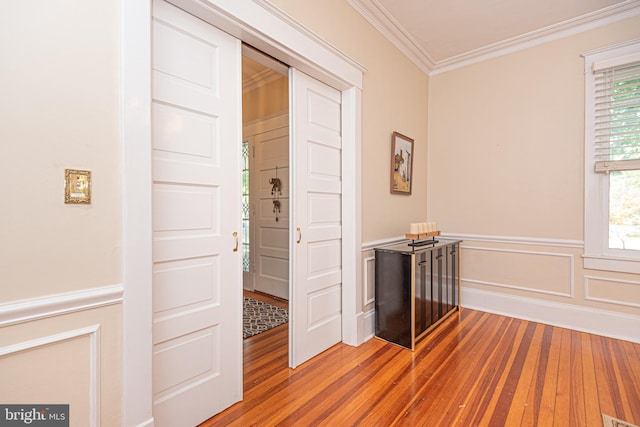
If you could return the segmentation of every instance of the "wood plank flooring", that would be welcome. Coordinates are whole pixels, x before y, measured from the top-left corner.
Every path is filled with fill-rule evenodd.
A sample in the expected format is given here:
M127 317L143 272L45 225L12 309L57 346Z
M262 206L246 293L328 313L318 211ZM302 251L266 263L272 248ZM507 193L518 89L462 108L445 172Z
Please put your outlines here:
M388 426L397 425L420 426L602 426L602 413L640 425L640 344L613 339L467 309L455 315L418 343L415 353L374 338L357 347L338 344L294 370L287 368L287 324L244 340L244 400L204 423L200 427L223 426L295 426L337 425Z

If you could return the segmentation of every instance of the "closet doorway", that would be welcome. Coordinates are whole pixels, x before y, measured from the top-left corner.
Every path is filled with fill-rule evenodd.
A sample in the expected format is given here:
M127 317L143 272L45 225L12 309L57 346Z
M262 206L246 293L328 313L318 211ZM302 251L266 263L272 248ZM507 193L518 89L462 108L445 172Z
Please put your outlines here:
M247 45L243 45L242 70L243 87L242 106L243 127L242 160L242 243L243 290L256 292L282 300L289 301L289 222L290 218L289 153L289 90L288 67Z

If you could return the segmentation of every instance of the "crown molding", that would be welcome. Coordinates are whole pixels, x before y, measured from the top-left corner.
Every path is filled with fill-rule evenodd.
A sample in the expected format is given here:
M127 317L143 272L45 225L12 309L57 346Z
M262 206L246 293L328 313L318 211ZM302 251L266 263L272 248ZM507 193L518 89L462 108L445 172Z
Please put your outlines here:
M430 56L410 34L403 28L401 24L397 21L375 0L347 0L349 4L377 30L427 75L434 69L435 63Z
M398 22L375 0L348 0L348 3L423 71L430 76L435 75L522 50L545 43L563 38L640 15L640 0L629 0L606 8L517 36L439 61L434 61L410 34L406 32Z
M434 75L512 53L557 40L640 15L640 2L636 0L628 0L626 2L575 18L496 43L438 62L430 75Z
M250 78L243 79L243 93L253 90L272 82L284 77L282 74L270 69L265 69L260 72L249 77Z

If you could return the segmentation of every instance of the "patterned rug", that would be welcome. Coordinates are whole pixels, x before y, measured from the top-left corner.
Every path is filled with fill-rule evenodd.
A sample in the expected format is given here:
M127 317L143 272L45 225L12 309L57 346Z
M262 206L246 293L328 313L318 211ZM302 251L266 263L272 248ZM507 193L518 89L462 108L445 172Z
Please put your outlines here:
M603 426L606 427L638 427L634 425L621 420L617 419L605 414L602 414L603 418Z
M270 304L252 299L244 296L243 332L243 339L258 334L280 325L288 321L288 313L286 309L276 307Z

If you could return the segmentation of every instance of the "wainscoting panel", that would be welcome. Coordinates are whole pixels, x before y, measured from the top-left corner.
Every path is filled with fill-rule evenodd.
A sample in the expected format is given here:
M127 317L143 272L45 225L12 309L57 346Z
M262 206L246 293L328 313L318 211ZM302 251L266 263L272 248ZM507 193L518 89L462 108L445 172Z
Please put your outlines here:
M364 265L363 272L363 283L364 287L363 298L363 308L367 308L367 306L374 304L375 300L375 255L369 256L363 256L363 261Z
M595 301L640 308L640 282L615 279L591 276L584 276L584 291L585 299L591 301Z
M570 297L573 295L574 270L574 256L569 254L540 251L529 251L493 248L463 245L462 268L461 276L464 283L469 283L521 290L537 293Z
M94 325L88 327L64 332L6 346L0 348L0 370L4 386L0 388L3 404L69 404L75 425L100 426L100 378L99 374L100 360L99 348L100 336L100 326ZM5 387L11 387L11 393L5 393Z
M122 306L123 284L109 286L0 304L0 370L2 377L0 384L0 401L6 404L69 404L72 420L71 425L96 426L121 425L122 401Z

